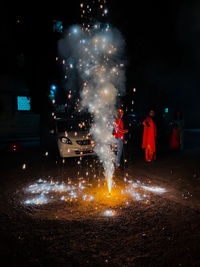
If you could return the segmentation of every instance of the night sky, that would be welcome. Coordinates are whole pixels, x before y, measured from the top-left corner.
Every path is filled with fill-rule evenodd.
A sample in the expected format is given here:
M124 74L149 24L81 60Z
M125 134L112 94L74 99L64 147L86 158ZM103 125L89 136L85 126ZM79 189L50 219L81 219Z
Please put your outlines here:
M199 101L200 93L199 89L200 81L199 75L200 63L200 5L199 1L183 1L171 0L163 2L147 1L108 1L109 17L110 22L120 30L126 41L126 51L128 60L127 75L127 95L131 94L133 86L137 88L136 103L135 107L140 113L142 105L156 104L171 108L173 113L178 109L183 111L188 127L199 127ZM33 88L40 83L41 87L39 90L41 93L43 87L47 88L49 79L59 79L60 74L55 72L55 57L57 53L57 42L60 36L55 36L52 31L52 19L63 20L64 28L75 23L80 22L80 0L62 1L50 2L45 6L41 6L38 1L22 3L18 2L9 7L4 6L1 11L1 34L2 38L1 45L2 48L1 57L5 67L1 67L1 72L6 68L10 69L14 61L12 60L15 54L22 52L26 55L29 68L29 78L32 74L31 84ZM35 97L39 92L33 89ZM15 24L18 18L20 19L20 24ZM145 95L147 100L143 99Z

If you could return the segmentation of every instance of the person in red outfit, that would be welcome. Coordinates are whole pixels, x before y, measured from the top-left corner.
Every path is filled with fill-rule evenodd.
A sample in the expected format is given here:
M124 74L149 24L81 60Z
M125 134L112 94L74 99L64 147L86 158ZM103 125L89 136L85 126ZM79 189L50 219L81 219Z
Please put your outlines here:
M117 157L116 165L116 169L119 170L121 157L123 148L124 138L124 134L129 132L128 131L124 129L124 125L122 119L124 113L122 109L119 109L118 112L118 116L115 122L114 135L116 139L118 144Z
M156 144L157 132L157 128L155 123L153 119L155 116L155 112L154 110L150 110L148 115L144 121L143 122L144 129L143 134L143 139L142 148L145 149L145 158L147 162L151 162L152 160L156 160Z
M172 150L178 150L180 145L180 139L178 127L176 123L175 123L172 130L170 138L170 143L169 143L171 151Z

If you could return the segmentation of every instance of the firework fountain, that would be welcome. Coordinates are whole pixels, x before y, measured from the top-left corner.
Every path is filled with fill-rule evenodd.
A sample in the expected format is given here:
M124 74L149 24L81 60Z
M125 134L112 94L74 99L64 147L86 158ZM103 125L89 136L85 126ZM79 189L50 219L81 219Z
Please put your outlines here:
M127 206L131 200L140 201L144 203L149 203L151 193L158 194L167 192L164 188L148 185L135 178L131 179L127 173L120 179L113 181L115 157L112 146L115 142L113 131L115 119L118 96L124 94L125 88L125 61L124 49L125 43L119 31L107 23L96 22L91 15L92 9L88 1L86 0L80 4L81 10L81 17L90 21L81 25L75 25L71 26L59 42L59 48L60 56L55 59L63 64L65 71L66 87L68 95L68 101L72 100L76 94L76 89L72 90L73 86L73 79L79 80L81 102L78 98L75 102L75 109L80 112L85 109L92 115L93 121L90 132L95 141L95 150L103 166L105 179L97 179L96 173L91 183L87 172L85 177L78 177L73 179L65 177L64 181L57 181L52 177L38 179L36 182L23 189L24 199L23 204L36 206L46 204L50 204L52 209L54 209L53 203L56 203L55 210L56 215L59 203L68 203L60 208L59 218L66 215L68 219L71 213L71 219L80 218L80 214L87 216L97 214L103 214L103 216L114 216L118 207ZM109 11L105 7L105 0L97 0L90 3L96 3L95 12L98 11L101 17L105 18Z
M59 42L59 50L64 57L64 61L66 65L67 75L75 68L78 70L78 76L81 82L81 109L87 109L93 118L93 124L90 130L90 132L96 142L95 151L103 164L104 170L104 174L107 180L109 193L111 192L112 184L112 179L114 171L115 154L112 150L112 146L115 142L113 135L114 122L116 113L116 106L117 96L124 94L125 74L124 45L124 41L119 31L107 23L98 23L91 20L92 22L85 24L71 26L64 39ZM104 8L105 1L99 1L99 8L102 12L103 18L108 12L108 10ZM91 13L91 6L81 3L81 4L82 13ZM71 63L73 59L73 64Z

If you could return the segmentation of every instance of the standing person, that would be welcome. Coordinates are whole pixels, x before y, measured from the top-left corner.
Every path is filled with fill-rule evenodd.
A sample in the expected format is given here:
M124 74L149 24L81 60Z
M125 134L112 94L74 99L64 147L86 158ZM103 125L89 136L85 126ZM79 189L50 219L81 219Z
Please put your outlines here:
M178 150L180 145L180 141L178 127L176 123L174 123L173 126L170 137L169 144L171 150Z
M184 144L184 121L182 115L182 114L179 110L176 114L175 123L177 125L179 136L179 144L180 144L179 146L180 150L183 150Z
M118 145L117 155L116 166L116 170L120 170L120 164L123 147L124 139L124 134L129 132L128 131L124 129L124 125L122 120L124 113L125 112L121 109L119 109L118 112L118 116L115 122L114 135L117 141Z
M152 160L156 160L156 146L155 141L157 137L157 129L156 125L154 121L155 113L155 111L151 109L149 112L148 116L146 118L143 122L144 129L143 134L143 139L142 148L146 149L145 150L145 158L147 162L151 162Z

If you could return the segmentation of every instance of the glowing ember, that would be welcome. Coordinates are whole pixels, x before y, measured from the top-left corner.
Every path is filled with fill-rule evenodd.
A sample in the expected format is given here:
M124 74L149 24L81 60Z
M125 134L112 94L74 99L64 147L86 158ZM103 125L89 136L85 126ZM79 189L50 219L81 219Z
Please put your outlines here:
M115 215L115 212L112 210L105 210L103 213L104 216L110 216L108 217L113 216Z
M22 166L22 169L25 170L26 169L26 165L25 162Z

